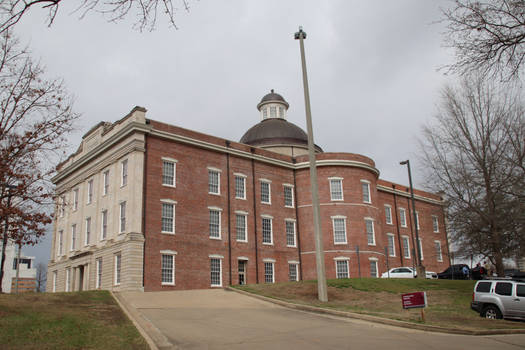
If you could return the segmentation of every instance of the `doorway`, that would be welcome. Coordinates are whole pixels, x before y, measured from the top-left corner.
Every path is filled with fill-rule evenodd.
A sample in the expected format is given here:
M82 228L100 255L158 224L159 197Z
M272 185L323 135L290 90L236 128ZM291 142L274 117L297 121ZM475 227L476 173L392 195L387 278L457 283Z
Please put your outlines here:
M80 265L78 268L79 277L79 281L78 290L81 291L83 290L84 274L84 265Z
M239 285L245 285L246 283L246 265L247 261L245 260L238 260L238 271L239 281Z

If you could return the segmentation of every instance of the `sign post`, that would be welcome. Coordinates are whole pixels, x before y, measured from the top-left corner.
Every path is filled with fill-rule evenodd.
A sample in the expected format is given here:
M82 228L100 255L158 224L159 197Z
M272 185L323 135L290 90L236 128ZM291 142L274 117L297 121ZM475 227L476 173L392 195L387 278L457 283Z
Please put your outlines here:
M403 309L421 308L421 318L423 323L426 322L424 309L427 305L427 301L426 292L415 292L411 293L402 294L402 301Z

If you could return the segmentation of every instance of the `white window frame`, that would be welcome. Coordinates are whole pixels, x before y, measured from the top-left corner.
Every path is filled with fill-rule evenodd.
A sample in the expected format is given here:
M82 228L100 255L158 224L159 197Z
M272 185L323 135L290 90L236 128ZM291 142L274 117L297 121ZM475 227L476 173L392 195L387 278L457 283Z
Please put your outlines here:
M285 218L285 227L286 243L287 247L297 247L296 225L296 220L291 218L287 218L286 220ZM293 243L291 246L288 241L289 234L288 229L288 224L291 223L293 228L293 233L292 231L293 239Z
M371 198L371 192L370 185L371 185L370 181L366 180L361 180L362 195L362 199L363 203L371 204L372 203ZM365 200L365 185L367 191L366 195L368 198L368 200Z
M332 223L333 239L334 245L348 244L347 235L347 223L346 221L347 217L345 216L337 215L331 217ZM339 221L339 220L343 220L344 237L344 241L338 241L336 238L336 220Z
M248 230L247 232L248 213L243 211L235 211L235 225L236 241L239 242L247 243L248 241ZM239 216L240 218L240 216L244 217L244 225L243 229L244 231L244 239L239 239L239 229L237 217Z
M210 239L221 240L222 238L222 209L218 207L208 207L209 213L209 237ZM217 212L218 214L218 237L214 236L212 236L211 224L212 224L211 220L212 216L211 212Z
M161 285L165 285L174 286L176 285L176 257L177 253L176 251L168 250L162 250L161 252L160 250L161 260ZM171 280L172 281L168 282L163 281L163 256L171 257L172 262L171 273Z
M57 253L58 256L62 256L63 254L63 242L64 234L63 236L64 231L62 230L58 230L58 231Z
M126 160L121 161L121 187L122 187L126 186L128 182L129 164L128 159L124 159Z
M370 217L366 217L364 218L365 224L365 232L367 235L367 245L372 246L376 246L375 231L374 219ZM367 222L371 222L372 232L371 231L372 237L372 243L368 242L368 236L369 234L368 229Z
M164 234L169 234L174 235L176 231L175 227L176 219L175 214L176 216L176 209L175 209L177 202L169 199L161 199L161 233ZM163 217L164 211L164 205L171 205L172 207L172 224L171 231L167 231L163 230L163 225L164 215Z
M212 254L214 255L209 255L210 269L210 286L213 287L222 287L223 281L222 276L223 272L222 263L223 257L222 255L218 255ZM213 283L212 272L212 260L218 260L219 262L219 277L220 281L219 284L215 283L216 284Z
M390 257L394 257L396 256L395 247L395 235L391 233L387 233L387 244L388 256ZM392 243L392 251L390 251L390 239Z
M122 256L120 252L114 255L114 284L115 286L119 286L121 284L121 280Z
M265 245L273 245L274 240L273 239L273 217L269 215L261 215L261 234L262 244ZM264 221L265 219L269 220L270 226L270 242L265 242L264 239Z
M406 228L407 226L407 221L406 210L403 208L399 208L400 224L401 227Z
M391 205L386 205L384 206L385 210L385 220L386 224L392 225L393 223L392 213L392 209ZM387 210L389 214L388 216L387 214Z
M247 176L243 174L239 173L234 173L234 184L235 198L237 199L246 200L246 180ZM239 183L242 183L242 189L238 187ZM242 196L237 195L241 192L242 190Z
M293 208L295 207L294 196L294 186L290 184L283 184L283 192L284 202L284 206L288 208ZM286 189L290 189L291 195L291 205L287 205L286 200Z
M343 181L343 178L339 177L329 177L328 180L329 180L330 194L330 200L333 201L344 201ZM340 184L340 194L341 198L336 198L334 197L335 191L334 193L333 185L336 181L337 182Z
M162 157L161 159L162 163L162 167L161 180L162 186L171 187L175 188L176 186L176 175L177 171L176 170L176 166L178 161L175 159L166 157ZM165 170L165 163L169 163L169 164L173 165L173 173L172 182L170 183L166 183L164 182Z
M127 202L125 201L123 201L119 203L119 233L123 233L126 232L126 212Z
M103 172L103 188L102 192L103 196L107 195L109 193L109 189L110 179L109 180L110 170L108 169Z
M419 246L419 250L420 256L420 260L424 260L424 258L423 247L421 238L420 237L418 242Z
M441 243L439 240L435 240L434 242L436 253L437 261L439 262L443 262L442 252ZM438 249L439 246L439 251Z
M94 190L94 179L90 179L87 183L87 195L86 204L90 204L93 202Z
M298 265L299 267L299 262L297 261L291 260L293 261L288 261L288 278L289 276L288 280L291 281L299 281L299 270ZM291 269L292 265L295 271L295 279L291 279L292 276L290 272L291 272Z
M55 293L57 288L57 279L58 271L54 270L56 271L53 271L52 292Z
M410 241L409 236L405 235L402 235L401 238L402 242L403 256L405 259L410 259L411 257L410 245ZM406 253L405 250L405 245L406 247ZM407 253L409 254L406 254Z
M334 257L335 270L336 278L339 279L346 278L350 278L350 273L349 264L350 258L346 257L336 257L335 259ZM346 270L346 277L342 277L342 273L340 278L340 275L339 266L338 262L345 262Z
M65 270L65 292L70 292L71 272L71 267L67 267Z
M440 232L439 231L439 219L437 215L432 215L433 232L436 233Z
M73 211L74 211L78 210L79 198L79 189L77 188L73 190Z
M264 275L264 283L275 283L275 260L273 259L263 259L263 265L264 271L263 269ZM267 266L271 266L271 277L272 281L267 281Z
M97 258L96 261L96 269L95 274L96 272L95 279L95 285L96 289L100 289L102 284L102 272L103 274L102 267L103 267L102 262L103 262L102 258Z
M101 231L100 240L102 241L107 239L108 229L108 211L109 210L105 209L101 211Z
M71 242L70 251L75 251L76 245L76 234L77 234L76 230L77 226L76 224L72 224L71 227Z
M271 181L267 179L260 179L260 184L261 196L261 203L271 205ZM264 194L263 188L263 184L267 185L268 193L267 192L268 201L263 201L263 192Z
M370 266L371 267L373 263L375 266L376 275L374 276L372 276L372 269L371 269L370 270L371 275L369 276L373 278L378 278L380 277L378 259L373 257L371 258L369 258Z
M86 227L85 232L85 246L87 246L90 244L91 236L91 221L92 223L91 217L87 217L85 220Z
M417 229L420 230L420 226L419 213L417 210L415 213L415 218Z
M210 167L207 168L208 172L208 193L214 195L220 195L221 193L221 180L220 182L221 174L221 170L216 168ZM210 177L212 174L217 175L217 192L213 192L209 190L211 190L211 185L213 185L210 181Z

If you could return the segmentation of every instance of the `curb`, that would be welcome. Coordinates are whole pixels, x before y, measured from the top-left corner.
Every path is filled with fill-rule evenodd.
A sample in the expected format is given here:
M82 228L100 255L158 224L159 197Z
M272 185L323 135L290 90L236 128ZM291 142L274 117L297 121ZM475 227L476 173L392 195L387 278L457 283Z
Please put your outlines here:
M226 290L233 291L248 296L276 304L287 308L321 314L325 314L330 315L366 321L376 323L399 327L425 331L452 334L465 335L498 335L521 334L525 334L525 329L512 329L490 330L472 330L457 328L451 328L436 326L419 324L373 316L350 312L327 309L308 305L296 304L277 299L267 297L230 287L227 287Z
M111 294L117 302L120 307L132 322L139 332L145 339L151 350L176 349L158 329L148 320L138 312L135 308L128 304L126 300L117 292L110 291Z

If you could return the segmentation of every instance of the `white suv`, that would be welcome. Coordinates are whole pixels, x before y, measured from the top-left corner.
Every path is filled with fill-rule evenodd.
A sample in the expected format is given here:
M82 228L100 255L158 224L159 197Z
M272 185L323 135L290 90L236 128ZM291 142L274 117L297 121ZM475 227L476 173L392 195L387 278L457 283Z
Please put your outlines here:
M480 316L491 319L512 318L521 318L525 319L525 280L497 279L492 280L481 280L477 282L474 288L471 305L471 308L480 313Z

